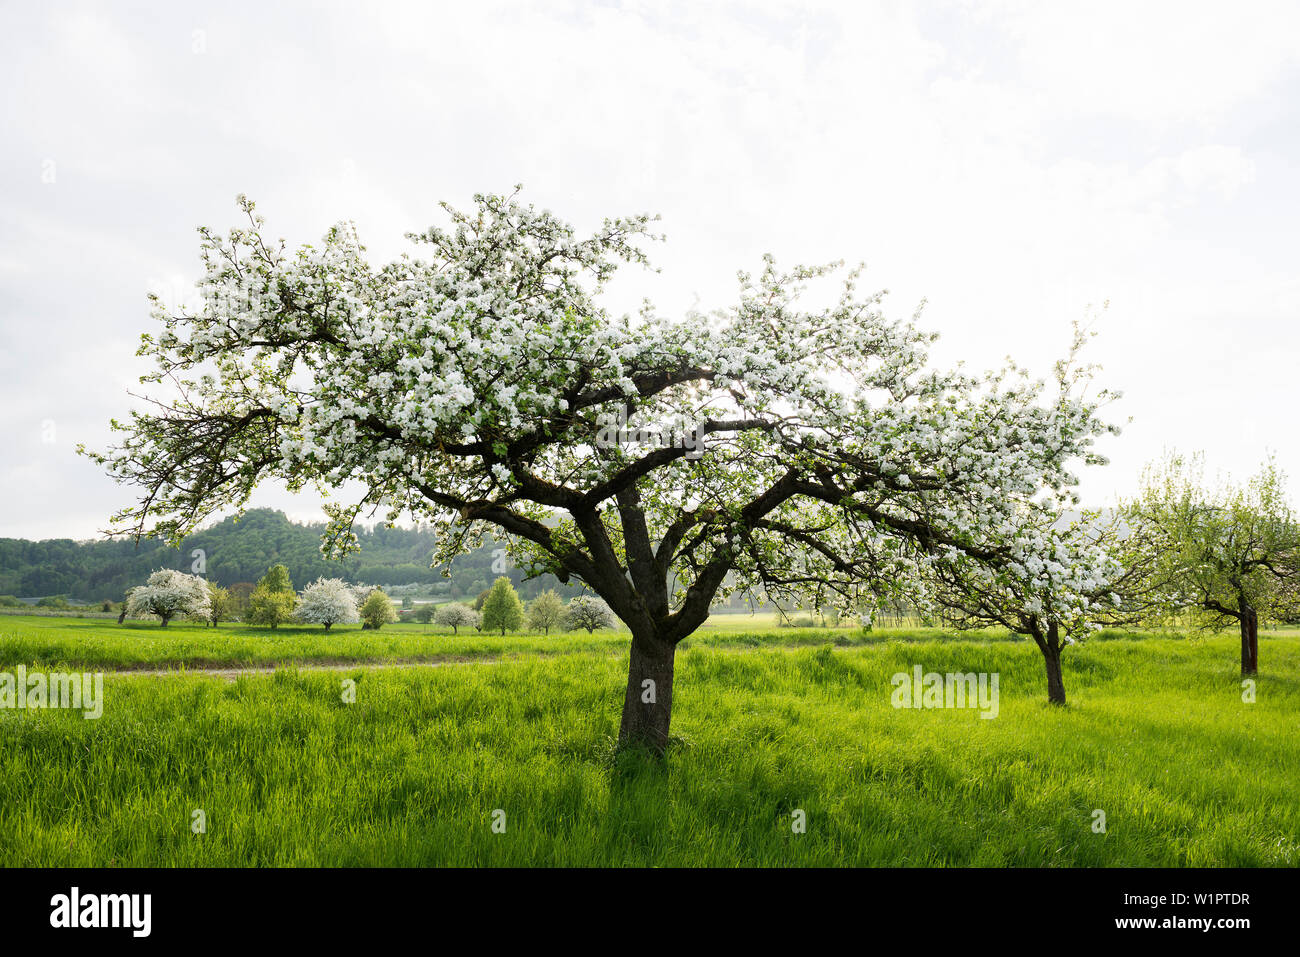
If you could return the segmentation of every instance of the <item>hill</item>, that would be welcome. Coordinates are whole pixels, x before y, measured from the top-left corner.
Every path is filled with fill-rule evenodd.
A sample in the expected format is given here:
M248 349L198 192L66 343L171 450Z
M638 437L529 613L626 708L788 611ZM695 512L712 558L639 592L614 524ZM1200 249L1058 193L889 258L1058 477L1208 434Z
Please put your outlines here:
M278 510L256 508L237 520L229 517L185 539L178 550L156 540L102 539L93 541L0 539L0 593L29 599L57 595L80 601L116 600L159 567L191 571L194 549L202 550L206 564L205 577L223 586L258 580L272 563L285 563L297 588L320 576L388 586L423 584L450 598L473 598L495 578L491 542L454 560L451 580L443 577L443 566L429 567L437 538L429 528L358 528L361 551L336 562L324 559L319 549L324 523L294 523ZM525 583L517 569L509 574L526 598L558 583L549 576Z

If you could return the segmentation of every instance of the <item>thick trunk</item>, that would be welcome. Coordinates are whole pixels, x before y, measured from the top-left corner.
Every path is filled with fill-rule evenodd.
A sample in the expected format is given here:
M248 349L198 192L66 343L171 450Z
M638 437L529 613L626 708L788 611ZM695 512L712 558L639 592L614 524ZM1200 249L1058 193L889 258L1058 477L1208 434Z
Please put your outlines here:
M1258 673L1258 617L1255 609L1243 603L1241 607L1240 623L1241 645L1241 676L1252 676Z
M629 673L618 741L620 747L633 746L643 747L655 754L662 755L668 744L671 715L675 645L655 637L634 636L631 647Z
M1066 699L1061 668L1060 654L1062 646L1058 624L1054 622L1048 624L1044 631L1041 620L1033 618L1025 629L1038 647L1044 658L1047 681L1049 703L1061 705L1066 704Z
M333 622L325 622L324 625L324 630L327 634Z
M1045 643L1043 649L1046 671L1048 690L1049 703L1065 705L1066 699L1061 668L1060 649L1052 647L1051 643Z

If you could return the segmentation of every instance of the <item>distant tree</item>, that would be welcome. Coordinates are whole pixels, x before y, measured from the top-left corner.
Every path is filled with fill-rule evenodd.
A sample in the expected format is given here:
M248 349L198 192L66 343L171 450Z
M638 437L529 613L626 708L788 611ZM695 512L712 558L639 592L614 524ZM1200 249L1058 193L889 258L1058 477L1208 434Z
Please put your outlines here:
M1067 703L1060 656L1066 647L1083 641L1091 630L1103 625L1132 624L1144 619L1152 605L1148 565L1129 528L1116 518L1103 522L1099 512L1084 512L1072 522L1062 515L1043 515L1037 534L1049 545L1047 561L1025 555L1028 575L1005 567L1003 559L987 563L971 556L941 564L919 563L913 575L924 582L924 591L947 623L960 628L1000 627L1033 640L1044 658L1049 703L1063 705ZM1128 563L1118 558L1126 539L1134 553Z
M562 622L564 614L564 605L558 594L553 590L547 590L535 597L528 605L527 615L529 627L535 630L539 630L546 634L554 627L559 627Z
M359 609L360 617L368 628L378 630L383 624L397 621L397 614L392 602L381 588L376 588L371 591Z
M10 595L0 595L0 607L20 607L26 604L14 596Z
M244 617L249 624L266 625L275 630L281 624L292 620L296 598L293 592L274 591L258 585L250 597L249 606Z
M502 576L496 579L483 603L482 610L482 627L489 631L499 630L503 636L507 630L515 631L522 627L524 620L523 608L516 590L508 577Z
M1285 476L1271 459L1243 488L1223 482L1213 489L1204 485L1202 457L1173 454L1146 470L1139 495L1124 507L1125 521L1145 531L1144 540L1149 542L1153 578L1162 595L1165 614L1192 614L1202 626L1216 629L1235 623L1241 635L1241 675L1257 674L1259 618L1284 620L1300 612L1300 527L1287 499Z
M478 594L474 602L473 606L473 610L481 612L486 601L490 593L490 588L485 588Z
M61 596L50 596L41 598L36 603L36 607L58 609L63 610L72 607L65 597Z
M432 604L424 603L418 608L414 610L413 617L416 621L425 624L429 624L433 619L436 609Z
M293 592L294 588L287 567L282 564L274 564L268 568L267 572L258 583L270 590Z
M245 620L253 624L270 626L273 630L280 624L292 620L297 599L287 568L280 563L270 567L265 575L257 584L250 596Z
M590 633L599 628L618 628L618 620L606 602L594 596L580 595L570 600L565 611L564 623L567 630L575 630L583 627Z
M228 589L209 581L209 610L206 616L206 621L210 622L213 628L218 627L220 621L229 619L233 613L234 602Z
M114 610L115 604L112 599L105 598L100 603L100 610L103 612L110 612Z
M356 623L360 618L353 590L339 578L327 579L321 578L305 587L299 597L295 615L302 622L322 624L326 633L334 623Z
M254 583L241 581L233 584L228 588L231 600L231 616L242 620L247 612L252 593L256 587Z
M207 582L202 578L171 569L162 569L153 573L144 585L132 589L129 594L124 613L130 617L159 616L163 628L176 615L206 615L210 599Z
M452 603L438 607L434 619L437 624L452 627L454 634L458 634L458 630L460 626L479 627L481 620L480 614L468 606L458 603Z

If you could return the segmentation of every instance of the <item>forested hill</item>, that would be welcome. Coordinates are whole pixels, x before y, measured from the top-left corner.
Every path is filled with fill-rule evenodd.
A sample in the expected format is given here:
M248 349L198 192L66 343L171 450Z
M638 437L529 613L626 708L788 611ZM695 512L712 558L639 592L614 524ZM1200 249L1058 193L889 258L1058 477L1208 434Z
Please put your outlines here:
M28 598L60 595L79 600L121 599L127 588L141 583L151 572L163 567L192 571L194 549L202 549L206 563L205 577L221 585L258 581L272 563L285 563L297 588L320 576L381 585L440 583L452 597L474 596L493 581L491 545L456 559L450 583L430 562L436 539L429 529L375 527L357 530L361 550L340 561L325 561L319 550L324 524L298 524L276 509L249 510L239 521L229 518L186 539L179 550L154 541L104 540L97 541L0 539L0 593ZM528 583L527 592L556 585L548 575L548 581Z

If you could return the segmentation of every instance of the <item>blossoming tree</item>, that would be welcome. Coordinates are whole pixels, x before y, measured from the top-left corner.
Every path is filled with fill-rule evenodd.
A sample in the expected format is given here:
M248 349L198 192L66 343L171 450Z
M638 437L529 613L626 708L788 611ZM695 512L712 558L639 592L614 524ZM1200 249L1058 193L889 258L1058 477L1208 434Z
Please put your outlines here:
M355 623L360 620L355 596L350 586L340 579L319 579L306 586L299 595L295 616L301 622L322 624L327 632L334 623L346 624Z
M478 627L481 622L480 613L461 603L450 603L438 607L434 613L433 620L436 624L452 627L454 634L458 634L459 627Z
M123 612L124 616L141 617L156 615L161 619L161 626L166 627L170 620L177 615L187 615L203 618L210 613L209 587L206 580L196 575L187 574L173 569L160 569L150 575L145 584L134 588L129 592Z
M331 528L322 545L332 555L356 546L351 525L364 507L433 522L441 532L436 562L448 560L493 528L509 538L513 559L529 570L586 582L630 628L630 668L618 739L660 751L669 740L675 647L705 621L714 598L735 588L854 607L895 594L914 556L995 561L1048 548L1024 516L1043 499L1071 499L1074 463L1099 461L1092 443L1111 428L1097 417L1104 396L1051 395L1019 369L984 377L928 368L929 332L882 314L882 294L861 295L851 270L836 295L812 304L807 290L835 267L778 269L769 257L758 275L741 274L738 303L710 316L661 317L648 305L635 317L610 315L597 299L620 262L643 264L650 217L610 219L585 239L553 214L522 204L515 196L479 195L469 213L444 205L450 223L410 236L418 249L382 266L371 265L350 224L333 227L321 243L292 253L264 236L261 216L241 197L248 224L224 236L202 229L202 308L175 312L154 300L161 331L143 338L141 352L158 363L148 380L169 390L120 424L121 444L91 455L120 480L141 488L140 503L115 515L117 529L177 539L209 515L242 504L268 477L329 491L355 479L366 489L356 500L330 503Z
M585 629L590 633L597 629L613 628L617 627L617 619L607 603L593 596L579 595L570 600L563 612L563 622L567 630Z
M1067 702L1060 655L1067 646L1083 641L1091 631L1106 625L1135 624L1147 619L1161 601L1152 575L1150 537L1113 515L1106 519L1097 511L1071 516L1042 511L1032 519L1038 527L1029 550L1013 540L1010 556L991 562L968 556L941 562L921 561L915 576L923 600L960 628L1000 627L1033 640L1044 658L1049 703L1063 705Z

